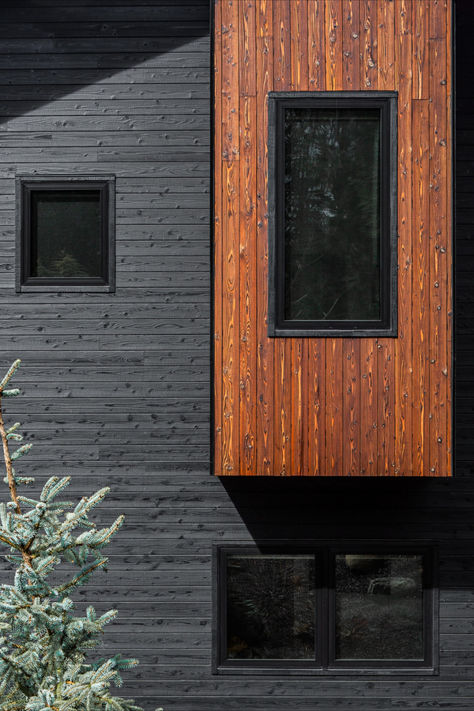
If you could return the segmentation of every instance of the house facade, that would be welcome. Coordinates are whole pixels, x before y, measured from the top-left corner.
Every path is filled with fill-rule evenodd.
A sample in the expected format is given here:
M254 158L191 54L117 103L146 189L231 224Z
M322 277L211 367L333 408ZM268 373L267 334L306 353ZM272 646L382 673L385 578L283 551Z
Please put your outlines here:
M110 570L77 592L78 604L119 609L118 622L108 629L103 650L137 656L142 664L129 674L122 692L150 710L159 705L174 711L366 710L440 708L471 711L474 697L474 505L472 228L474 101L471 78L473 5L463 0L319 0L142 0L4 0L0 12L1 353L5 364L20 356L23 396L10 402L7 415L22 421L34 448L24 469L42 479L54 474L72 473L71 495L110 484L112 491L99 516L105 523L124 511L127 523L111 546ZM323 224L319 246L300 237Z

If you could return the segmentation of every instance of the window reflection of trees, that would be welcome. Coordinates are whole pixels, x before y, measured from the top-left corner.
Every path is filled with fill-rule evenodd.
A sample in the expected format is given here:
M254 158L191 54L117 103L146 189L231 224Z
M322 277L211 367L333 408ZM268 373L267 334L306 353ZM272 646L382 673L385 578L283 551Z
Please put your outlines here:
M313 659L315 652L314 627L315 606L314 557L261 556L257 558L249 556L229 556L227 566L227 653L229 658L288 659Z
M375 320L380 318L380 212L379 208L380 178L379 162L380 146L380 125L378 109L356 110L286 109L285 121L285 318L293 320Z

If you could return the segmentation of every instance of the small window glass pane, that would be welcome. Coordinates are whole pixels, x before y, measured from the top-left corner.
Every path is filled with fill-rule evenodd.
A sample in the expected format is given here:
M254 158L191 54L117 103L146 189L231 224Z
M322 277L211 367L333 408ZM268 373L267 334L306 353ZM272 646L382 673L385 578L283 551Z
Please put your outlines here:
M355 555L336 555L336 577L335 584L336 606L336 660L422 660L424 655L423 634L423 574L422 555Z
M31 196L31 277L60 278L90 278L103 276L101 208L101 197L100 190L34 190Z
M266 555L258 556L230 555L227 559L227 657L233 659L315 659L315 568L313 556L302 556Z
M285 187L285 275L284 319L296 321L376 321L381 319L380 234L381 229L380 212L380 111L375 108L314 108L286 108L284 125L285 171L284 181Z

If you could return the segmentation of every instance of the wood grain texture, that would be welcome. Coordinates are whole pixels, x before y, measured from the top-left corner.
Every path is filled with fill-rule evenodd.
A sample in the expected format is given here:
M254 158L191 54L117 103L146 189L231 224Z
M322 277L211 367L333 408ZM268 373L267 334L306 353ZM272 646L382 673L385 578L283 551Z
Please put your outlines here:
M221 176L215 205L216 221L227 223L220 255L216 249L215 313L223 313L223 368L216 368L216 413L224 404L227 421L223 458L216 457L214 473L289 476L447 476L451 475L451 349L452 327L450 174L451 26L449 4L443 0L291 0L241 2L237 13L232 0L218 0L216 12L226 16L216 22L216 52L224 56L222 79L215 82L216 101L226 107L221 145L216 133L216 177L232 172L232 200ZM398 92L398 334L397 338L328 339L268 338L266 334L268 261L267 248L267 92L292 90L389 90ZM230 383L233 363L240 360L240 399ZM229 162L240 159L240 183ZM232 265L240 255L240 278ZM256 215L252 214L253 193L256 197ZM251 169L256 150L256 175ZM240 341L236 320L240 319ZM240 133L240 149L235 139Z

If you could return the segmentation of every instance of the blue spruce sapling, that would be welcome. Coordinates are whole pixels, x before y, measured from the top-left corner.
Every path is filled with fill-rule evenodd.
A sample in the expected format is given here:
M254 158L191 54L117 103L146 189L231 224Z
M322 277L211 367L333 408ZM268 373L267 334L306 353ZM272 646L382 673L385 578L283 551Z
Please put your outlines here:
M98 529L89 518L91 510L104 499L110 489L104 488L91 496L84 496L77 504L57 499L69 483L70 477L51 477L44 486L38 500L18 494L19 487L34 483L34 478L17 476L13 463L27 453L32 445L24 443L10 453L10 446L23 440L18 431L19 423L5 428L2 406L4 398L18 395L20 390L6 387L20 364L17 359L0 382L0 433L6 470L5 482L9 488L11 501L0 504L0 540L9 550L7 560L15 566L14 585L0 585L0 711L142 711L132 701L111 695L111 685L121 686L120 672L137 664L137 660L121 658L119 654L112 658L89 662L88 652L100 644L105 625L114 619L117 611L111 610L99 616L92 607L88 607L85 616L75 616L71 593L107 562L101 551L124 522L122 515L108 528ZM67 566L80 568L68 575Z

